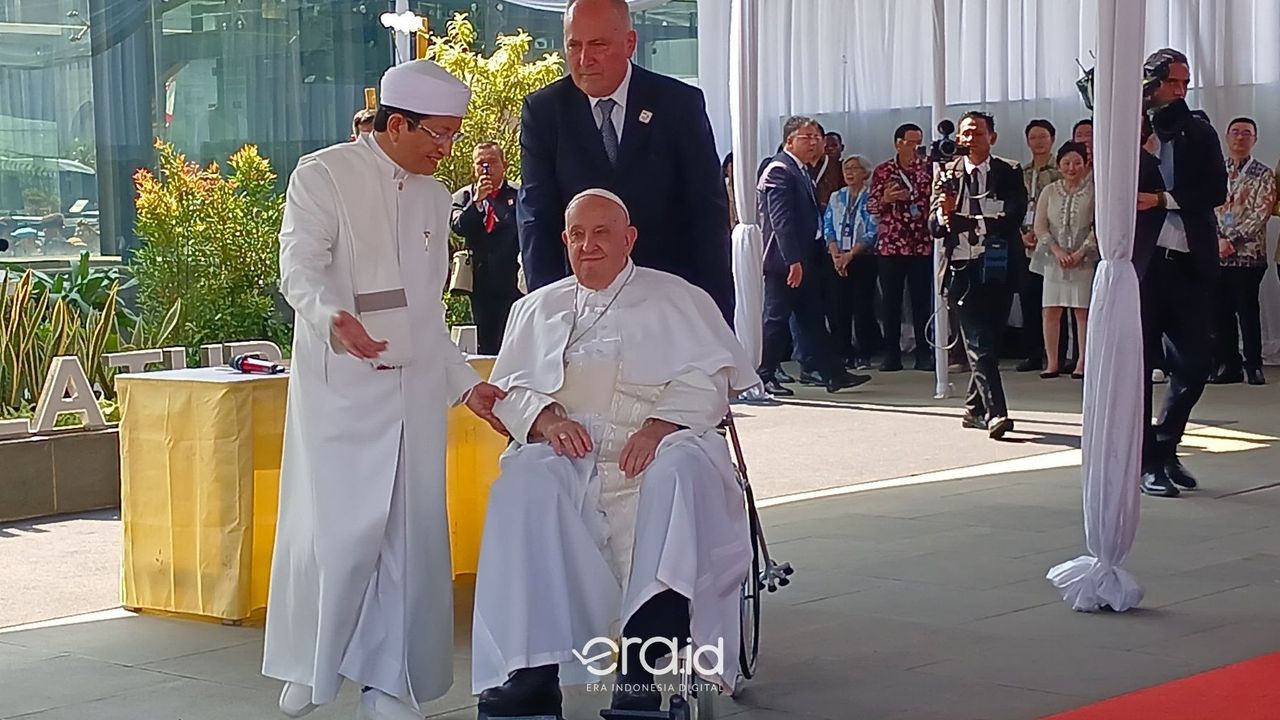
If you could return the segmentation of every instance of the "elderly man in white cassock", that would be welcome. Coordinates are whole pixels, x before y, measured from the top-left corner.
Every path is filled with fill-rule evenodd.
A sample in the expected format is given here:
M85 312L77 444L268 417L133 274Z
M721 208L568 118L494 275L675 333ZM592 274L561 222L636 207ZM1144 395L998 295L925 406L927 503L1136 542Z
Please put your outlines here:
M448 258L451 194L432 174L454 144L471 95L467 87L432 62L416 61L394 67L383 75L374 132L300 159L289 183L280 240L281 290L297 313L285 432L278 521L267 616L263 674L286 682L278 704L283 713L296 718L334 700L345 678L363 689L358 716L367 720L422 720L421 703L444 694L452 683L453 626L449 540L445 499L446 410L459 400L501 430L491 406L503 393L480 379L448 337L441 302Z
M491 491L480 557L473 622L473 691L479 693L480 717L561 716L561 687L599 680L578 657L599 654L604 642L627 638L611 706L618 710L658 710L662 699L650 670L664 666L661 657L690 637L697 648L721 648L723 663L709 679L731 689L738 677L739 589L748 571L751 552L743 497L724 440L715 430L729 410L729 398L758 384L750 362L709 295L675 275L635 266L629 257L637 232L621 199L606 190L585 190L568 204L564 237L574 275L537 291L515 304L492 380L508 394L493 409L513 436ZM642 641L667 638L649 645L641 662Z

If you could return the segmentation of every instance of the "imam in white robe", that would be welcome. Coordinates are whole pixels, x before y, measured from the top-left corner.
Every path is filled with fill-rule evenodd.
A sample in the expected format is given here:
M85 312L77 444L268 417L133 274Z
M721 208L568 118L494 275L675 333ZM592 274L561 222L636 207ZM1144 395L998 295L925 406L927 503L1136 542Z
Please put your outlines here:
M748 571L751 553L744 501L724 439L715 430L729 409L729 398L759 383L744 351L707 294L674 275L629 264L607 289L591 292L571 277L537 291L515 304L492 380L509 395L494 408L516 440L502 457L500 479L492 486L481 551L473 623L473 692L499 685L516 669L558 663L563 686L600 681L573 653L594 656L600 649L586 647L595 638L617 639L630 616L652 597L670 588L691 600L691 635L696 646L723 646L724 671L708 679L730 690L738 677L740 587ZM530 429L541 410L554 401L588 430L594 451L581 461L556 456L547 443L526 443ZM618 464L623 447L649 417L683 426L663 440L652 464L638 478L626 478Z
M331 703L345 678L417 705L444 694L452 683L453 620L449 541L445 497L446 412L449 407L480 380L451 341L445 325L441 298L447 270L450 194L436 178L405 173L366 135L360 141L334 146L302 159L290 180L280 238L281 290L296 312L280 490L279 514L268 607L263 675L309 686L314 704ZM402 367L386 370L329 347L331 317L339 310L355 313L351 253L367 243L386 241L376 228L393 229L408 308L411 360Z

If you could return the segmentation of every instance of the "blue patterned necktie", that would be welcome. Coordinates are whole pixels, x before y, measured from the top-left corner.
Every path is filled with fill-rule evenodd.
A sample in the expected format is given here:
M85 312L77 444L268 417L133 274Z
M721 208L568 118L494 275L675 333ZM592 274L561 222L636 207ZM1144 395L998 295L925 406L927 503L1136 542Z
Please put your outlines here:
M616 165L619 145L617 130L612 118L613 111L617 104L613 99L607 98L597 101L595 108L600 122L600 126L604 147L610 163Z

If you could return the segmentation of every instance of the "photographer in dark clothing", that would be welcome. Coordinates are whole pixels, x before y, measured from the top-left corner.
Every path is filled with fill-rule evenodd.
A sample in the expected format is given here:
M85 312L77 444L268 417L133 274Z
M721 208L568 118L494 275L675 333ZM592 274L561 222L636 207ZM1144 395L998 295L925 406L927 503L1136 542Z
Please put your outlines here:
M1144 66L1144 136L1144 151L1140 160L1133 262L1140 282L1141 308L1144 335L1146 428L1142 454L1142 488L1147 494L1175 498L1182 488L1195 488L1198 483L1180 462L1176 452L1194 406L1201 395L1212 364L1213 293L1219 269L1219 250L1215 209L1225 202L1227 181L1225 164L1217 133L1203 114L1189 110L1185 100L1190 77L1188 58L1177 50L1163 49L1151 55ZM1170 385L1159 418L1152 422L1152 372L1164 357Z
M958 319L963 343L972 369L962 422L965 427L986 430L991 438L1000 439L1015 426L1010 418L997 359L999 336L1008 321L1012 288L1010 253L1023 251L1020 227L1027 209L1027 194L1020 168L990 154L996 139L994 118L984 113L972 110L961 117L957 139L964 154L945 164L934 179L929 224L933 236L945 239L944 282L948 303Z

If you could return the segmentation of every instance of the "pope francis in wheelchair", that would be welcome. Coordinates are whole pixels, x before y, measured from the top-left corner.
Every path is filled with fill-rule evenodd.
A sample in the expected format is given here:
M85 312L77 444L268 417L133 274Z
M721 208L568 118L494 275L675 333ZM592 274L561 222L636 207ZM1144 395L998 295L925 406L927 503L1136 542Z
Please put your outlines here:
M663 696L652 672L676 644L690 643L701 679L731 692L739 677L741 592L753 561L752 523L725 440L717 431L733 397L757 385L757 377L743 349L707 294L676 276L632 265L629 255L637 236L623 201L605 190L586 190L569 202L564 237L574 275L530 294L514 307L491 380L509 394L494 407L514 440L501 458L501 474L491 490L480 556L473 621L472 691L479 694L479 718L561 718L562 687L612 680L601 675L618 668L606 717L659 717Z

